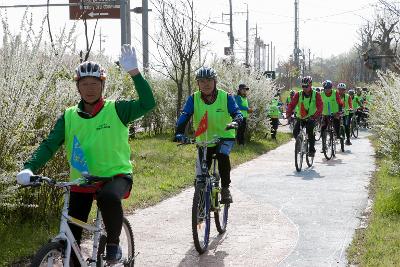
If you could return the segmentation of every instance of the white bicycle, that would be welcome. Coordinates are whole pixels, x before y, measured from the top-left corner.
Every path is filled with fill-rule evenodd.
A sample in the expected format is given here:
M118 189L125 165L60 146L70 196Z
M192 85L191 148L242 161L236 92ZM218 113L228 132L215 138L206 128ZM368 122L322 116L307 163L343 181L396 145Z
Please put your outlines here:
M81 266L108 266L105 260L106 232L104 228L100 211L97 209L97 214L93 225L81 221L68 215L68 211L70 195L70 187L74 185L80 185L87 184L91 182L96 182L96 177L86 177L77 179L71 182L58 182L50 178L42 176L31 176L31 184L24 187L37 187L46 184L64 190L64 203L61 215L59 234L53 238L50 242L44 245L36 254L31 262L31 266L35 267L40 266L70 266L71 253L73 249L79 261ZM134 239L132 229L128 220L124 216L123 221L122 230L120 236L120 246L122 250L122 259L116 264L112 266L134 266ZM83 250L81 247L87 248L86 244L78 245L72 233L68 223L71 223L85 229L93 235L92 240L92 248L91 253Z

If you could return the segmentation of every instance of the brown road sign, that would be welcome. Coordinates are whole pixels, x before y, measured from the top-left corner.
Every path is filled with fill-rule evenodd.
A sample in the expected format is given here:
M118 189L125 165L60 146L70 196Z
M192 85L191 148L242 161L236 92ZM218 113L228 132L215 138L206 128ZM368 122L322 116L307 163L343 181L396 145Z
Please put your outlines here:
M70 6L70 20L87 19L102 19L107 18L120 19L120 8L119 1L105 0L69 0L69 3L75 5ZM81 3L83 3L82 5L76 5Z

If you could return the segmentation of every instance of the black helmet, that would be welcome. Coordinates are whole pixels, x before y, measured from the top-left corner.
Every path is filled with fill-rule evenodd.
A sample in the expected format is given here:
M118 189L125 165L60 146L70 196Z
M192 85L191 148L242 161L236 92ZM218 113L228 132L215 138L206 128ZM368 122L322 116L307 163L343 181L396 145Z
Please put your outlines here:
M325 80L322 85L323 85L323 88L326 89L330 89L334 86L333 85L331 80Z
M312 77L310 76L306 76L302 78L301 83L302 86L308 86L312 84Z
M197 70L196 75L196 80L203 79L214 79L214 81L217 77L217 74L215 70L213 68L209 67L201 67L201 68Z
M293 90L290 91L290 96L293 97L295 95L295 91Z

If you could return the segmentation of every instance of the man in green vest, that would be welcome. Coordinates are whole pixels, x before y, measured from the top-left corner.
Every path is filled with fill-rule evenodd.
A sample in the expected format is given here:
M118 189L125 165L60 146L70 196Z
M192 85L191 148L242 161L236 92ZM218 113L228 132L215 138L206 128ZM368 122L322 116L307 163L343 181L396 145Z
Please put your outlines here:
M221 146L210 145L207 149L207 162L209 167L211 166L212 156L215 154L218 162L218 168L221 179L221 203L232 203L232 197L229 188L231 182L230 175L231 167L229 155L235 141L235 129L226 130L226 126L230 125L234 122L239 125L242 121L243 117L233 97L225 91L217 88L217 73L213 68L207 67L201 67L196 74L196 78L199 89L189 97L184 106L182 113L178 119L176 127L175 140L180 141L185 140L184 132L187 124L192 116L194 129L199 129L202 119L207 118L207 126L206 131L202 131L195 139L199 141L206 140L213 140L216 136L223 139ZM196 171L196 175L200 175L201 171L199 167L199 158L197 158Z
M312 89L312 76L307 76L302 78L301 83L303 90L295 94L293 98L291 103L289 104L287 117L290 117L294 110L297 105L299 107L299 111L297 115L297 120L293 132L294 138L296 138L300 131L301 124L305 126L308 137L309 143L309 156L314 158L315 154L315 140L314 129L316 122L319 118L322 112L323 106L322 100L320 94L313 90Z
M238 144L240 145L244 145L245 141L245 134L247 126L247 119L252 110L249 106L247 95L247 93L249 89L249 87L244 84L240 84L238 88L237 96L236 94L235 96L235 100L243 116L243 120L242 122L237 130L237 134L236 139Z
M110 178L104 180L101 187L95 188L72 187L70 196L69 215L82 221L87 221L92 204L94 193L96 196L97 204L101 212L107 233L106 258L107 262L111 264L116 263L121 257L121 249L118 244L122 226L123 214L121 199L130 192L132 184L132 167L130 159L131 154L130 150L128 124L141 117L155 107L155 102L151 88L139 71L135 49L129 45L124 45L121 49L120 65L131 77L139 98L138 100L121 100L117 101L104 99L103 94L107 74L100 64L90 61L83 62L75 69L75 81L81 100L77 105L69 108L59 118L46 140L44 140L30 158L24 165L24 169L17 175L17 183L25 185L30 183L30 177L41 169L64 143L70 165L70 180L82 177L81 168L84 165L90 175ZM86 162L81 166L74 161L75 148L78 144ZM82 228L69 224L74 236L80 245ZM80 266L74 254L72 258L74 266Z
M351 141L350 140L350 125L351 115L350 111L354 110L353 109L352 104L352 100L349 95L349 94L346 93L346 87L347 87L345 83L339 83L337 86L341 98L344 104L344 114L343 121L345 129L346 136L346 140L345 144L348 145L352 145Z
M267 108L267 115L270 120L271 126L271 138L274 140L276 140L276 135L279 124L279 118L281 115L281 111L280 109L282 105L279 98L280 94L278 93L276 93L274 97L271 101Z
M343 105L343 101L341 99L338 91L332 89L333 83L329 80L324 80L323 85L324 91L320 94L323 102L323 111L322 113L323 117L323 121L321 129L322 136L323 142L322 141L323 146L322 151L323 153L325 150L326 130L328 122L329 116L332 115L334 116L333 120L333 124L336 136L340 136L339 132L340 130L340 118L339 113L342 109Z

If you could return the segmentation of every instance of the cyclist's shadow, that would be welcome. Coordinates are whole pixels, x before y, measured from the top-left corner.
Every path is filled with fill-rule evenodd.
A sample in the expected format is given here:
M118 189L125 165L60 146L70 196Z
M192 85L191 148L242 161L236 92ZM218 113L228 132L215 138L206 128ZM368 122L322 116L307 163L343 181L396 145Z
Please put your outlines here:
M333 159L327 160L324 158L322 159L322 163L327 165L330 166L334 166L340 164L342 164L343 160L339 158L335 157L331 158Z
M301 172L294 171L293 174L289 174L286 176L300 177L304 180L312 180L316 178L323 178L326 176L321 176L319 172L316 171L313 166L311 167L309 167L304 169L303 168Z
M221 267L225 266L224 262L224 258L229 255L227 252L219 250L215 252L212 252L217 249L219 245L223 242L226 237L226 233L214 236L210 234L210 242L207 251L203 254L199 255L194 247L187 251L184 258L181 261L178 266L181 267L203 266L205 267L212 266Z

